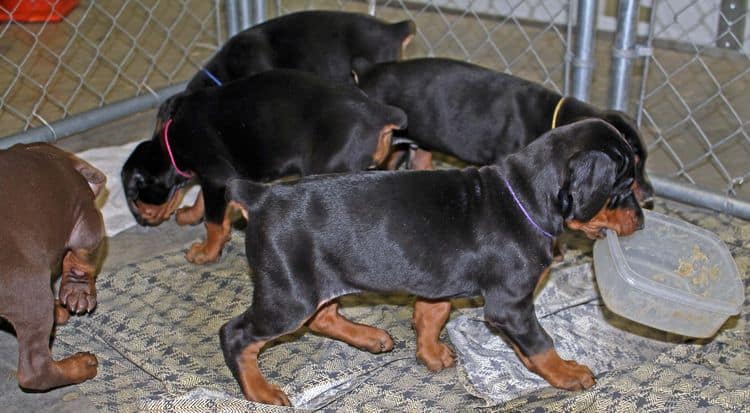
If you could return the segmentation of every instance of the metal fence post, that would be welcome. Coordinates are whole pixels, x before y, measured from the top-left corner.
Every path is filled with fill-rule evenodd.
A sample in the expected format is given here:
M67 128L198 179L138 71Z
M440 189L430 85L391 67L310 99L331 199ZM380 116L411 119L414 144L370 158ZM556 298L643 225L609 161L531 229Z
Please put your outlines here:
M265 0L238 0L239 4L239 30L243 30L248 28L265 20Z
M632 69L632 59L637 57L636 39L637 23L639 7L639 0L620 0L618 6L617 25L612 52L608 106L611 108L627 112L629 101L629 88Z
M6 148L17 143L26 143L43 141L51 142L61 138L85 131L89 129L124 117L134 113L150 109L158 106L169 97L184 90L187 82L182 82L154 92L110 104L66 118L4 138L0 142L0 149Z
M572 64L573 68L572 91L572 95L579 100L585 101L589 101L589 94L595 62L593 55L595 44L597 8L598 0L579 0L577 7L577 19L575 49L575 53Z
M239 30L239 25L240 19L238 13L238 9L236 0L225 0L225 11L227 23L227 38L234 36Z
M252 7L252 23L253 25L261 23L266 20L266 4L265 0L254 0Z

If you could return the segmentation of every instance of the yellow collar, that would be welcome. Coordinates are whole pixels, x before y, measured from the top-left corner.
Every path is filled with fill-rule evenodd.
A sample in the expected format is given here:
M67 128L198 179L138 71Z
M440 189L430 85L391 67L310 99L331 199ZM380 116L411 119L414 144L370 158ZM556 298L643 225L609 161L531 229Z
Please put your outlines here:
M564 95L558 102L555 107L553 114L552 120L551 129L554 129L556 126L559 113L566 98Z

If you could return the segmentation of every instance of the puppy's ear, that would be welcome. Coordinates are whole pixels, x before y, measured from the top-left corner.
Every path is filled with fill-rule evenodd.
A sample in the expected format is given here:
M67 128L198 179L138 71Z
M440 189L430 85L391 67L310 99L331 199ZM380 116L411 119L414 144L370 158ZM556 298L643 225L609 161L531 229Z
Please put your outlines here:
M623 112L615 110L605 111L603 118L606 121L616 128L623 136L625 140L630 146L634 153L639 158L639 162L645 162L646 152L645 145L639 130L634 120L627 114Z
M604 152L591 150L577 153L568 160L567 167L567 174L562 187L558 194L558 200L563 217L566 221L573 219L578 221L587 222L597 214L605 205L612 192L617 172L615 162Z

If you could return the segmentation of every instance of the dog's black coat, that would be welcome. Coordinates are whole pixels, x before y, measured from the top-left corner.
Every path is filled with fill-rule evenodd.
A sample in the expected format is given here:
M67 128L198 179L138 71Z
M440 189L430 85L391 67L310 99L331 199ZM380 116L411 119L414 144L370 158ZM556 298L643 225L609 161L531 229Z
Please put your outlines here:
M218 88L208 88L180 96L169 102L173 121L168 132L168 138L178 168L195 173L200 183L205 201L206 221L215 223L222 222L226 205L224 190L228 179L239 177L260 181L267 181L292 175L363 170L371 166L379 132L387 124L406 127L406 116L400 109L384 105L368 98L359 89L330 83L308 73L294 70L274 70L239 80ZM131 210L139 218L133 204L136 200L155 205L165 204L175 189L187 183L188 179L177 174L165 153L162 136L158 135L151 140L139 144L123 167L122 178Z
M551 339L539 324L533 312L532 293L540 275L552 262L552 239L544 235L526 219L503 182L507 180L534 221L547 232L558 235L569 220L588 221L609 203L608 208L627 211L632 229L642 226L643 215L631 189L634 176L634 155L630 147L612 126L601 120L586 120L555 129L495 165L461 170L383 172L309 177L292 184L264 185L244 180L231 180L227 196L247 207L251 218L247 226L246 249L248 261L255 274L252 307L223 326L220 335L226 361L237 378L237 357L245 346L296 330L323 303L342 295L362 291L392 292L402 291L430 299L483 295L487 322L506 334L526 356L536 354L554 346Z
M231 86L233 81L276 68L295 69L314 73L326 80L344 84L353 84L351 78L352 60L357 57L376 62L394 60L400 57L402 45L416 30L413 22L407 21L389 24L367 15L333 11L305 11L278 17L243 31L232 37L204 67L225 86L242 88L253 83L237 83ZM179 178L164 169L166 154L153 144L145 144L136 149L127 161L122 171L122 181L134 216L141 225L148 225L131 205L136 200L159 206L169 198ZM205 73L200 70L191 80L184 91L168 99L159 107L152 142L157 142L160 138L167 120L171 117L176 118L174 111L179 105L175 101L185 95L218 85ZM247 176L279 176L275 172L265 169L273 163L295 165L299 160L282 158L287 154L299 158L304 148L273 153L273 161L262 160L260 154L243 154L234 159L234 163L253 162L248 168L255 168ZM240 108L231 107L231 103L238 103L238 90L229 103L223 103L225 109L221 112L208 108L217 117L209 121L216 124L240 117L243 121L253 119L253 114ZM317 159L308 161L309 169L317 173L350 170L338 165L334 168L324 167L321 156L337 154L338 159L329 159L330 162L341 162L344 155L324 150L317 151ZM223 156L213 153L214 142L198 143L191 155L206 160L195 160L194 163L224 163L221 159L211 160L207 158ZM231 92L213 93L197 94L184 100L215 99ZM258 146L262 141L244 143L266 154L274 151L274 147L262 148ZM240 139L213 134L204 139ZM176 144L181 152L186 150L188 142L182 143L178 140ZM286 93L290 99L296 94L290 83ZM175 121L175 127L184 128L184 123ZM223 196L208 195L214 198L223 200ZM251 96L260 96L260 91L256 90ZM215 100L209 100L205 104L210 107ZM189 118L199 114L182 114ZM220 174L208 173L218 179ZM325 109L313 104L311 108ZM352 156L358 156L360 152L356 151ZM268 137L270 143L275 137Z
M402 44L407 37L414 34L416 29L414 23L409 20L390 24L365 14L330 11L303 11L275 18L247 29L230 38L226 44L203 66L222 83L275 68L296 69L315 73L327 80L351 84L352 60L357 57L373 62L381 62L397 60L401 56ZM215 82L203 72L198 72L188 84L187 91L216 86Z
M409 119L409 129L400 133L424 149L437 151L451 155L472 164L487 165L499 162L507 155L525 147L551 128L554 110L562 96L536 83L514 76L497 72L461 61L438 58L426 58L394 62L387 62L373 65L363 59L356 59L354 63L358 84L368 95L385 103L404 109ZM602 118L618 129L632 147L637 157L636 178L640 199L650 199L653 195L653 190L644 171L647 152L635 122L626 114L619 111L603 111L571 97L567 97L558 114L556 124L560 126L586 118Z

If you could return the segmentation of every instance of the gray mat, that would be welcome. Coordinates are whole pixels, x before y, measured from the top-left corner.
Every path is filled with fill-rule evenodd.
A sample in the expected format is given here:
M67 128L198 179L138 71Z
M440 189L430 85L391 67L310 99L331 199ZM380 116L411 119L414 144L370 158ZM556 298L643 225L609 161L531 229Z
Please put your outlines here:
M481 324L481 311L473 301L456 302L450 325L451 339L460 357L458 367L431 374L414 357L414 334L411 328L411 298L403 296L386 297L371 295L344 298L344 312L350 319L387 329L394 338L395 350L375 356L304 330L276 341L260 355L260 367L269 380L281 386L297 406L334 411L392 410L405 411L467 411L489 406L496 411L599 411L604 410L665 411L740 411L750 405L750 353L748 349L747 302L741 317L728 324L713 341L689 343L613 316L600 305L586 264L590 258L573 250L566 258L568 265L553 270L550 281L538 298L539 313L546 328L553 333L560 353L589 363L598 376L598 384L590 391L571 393L549 388L543 381L525 371L494 334ZM56 354L85 350L93 351L100 359L99 376L78 386L95 405L105 411L267 411L282 410L244 401L222 358L218 342L217 330L227 319L244 311L250 303L252 282L243 253L242 235L236 232L219 263L199 268L184 261L182 247L99 276L98 285L100 306L92 316L72 318L70 324L57 330ZM716 232L729 244L745 277L750 259L746 224L734 226L719 220ZM710 214L682 215L696 223L718 219Z

